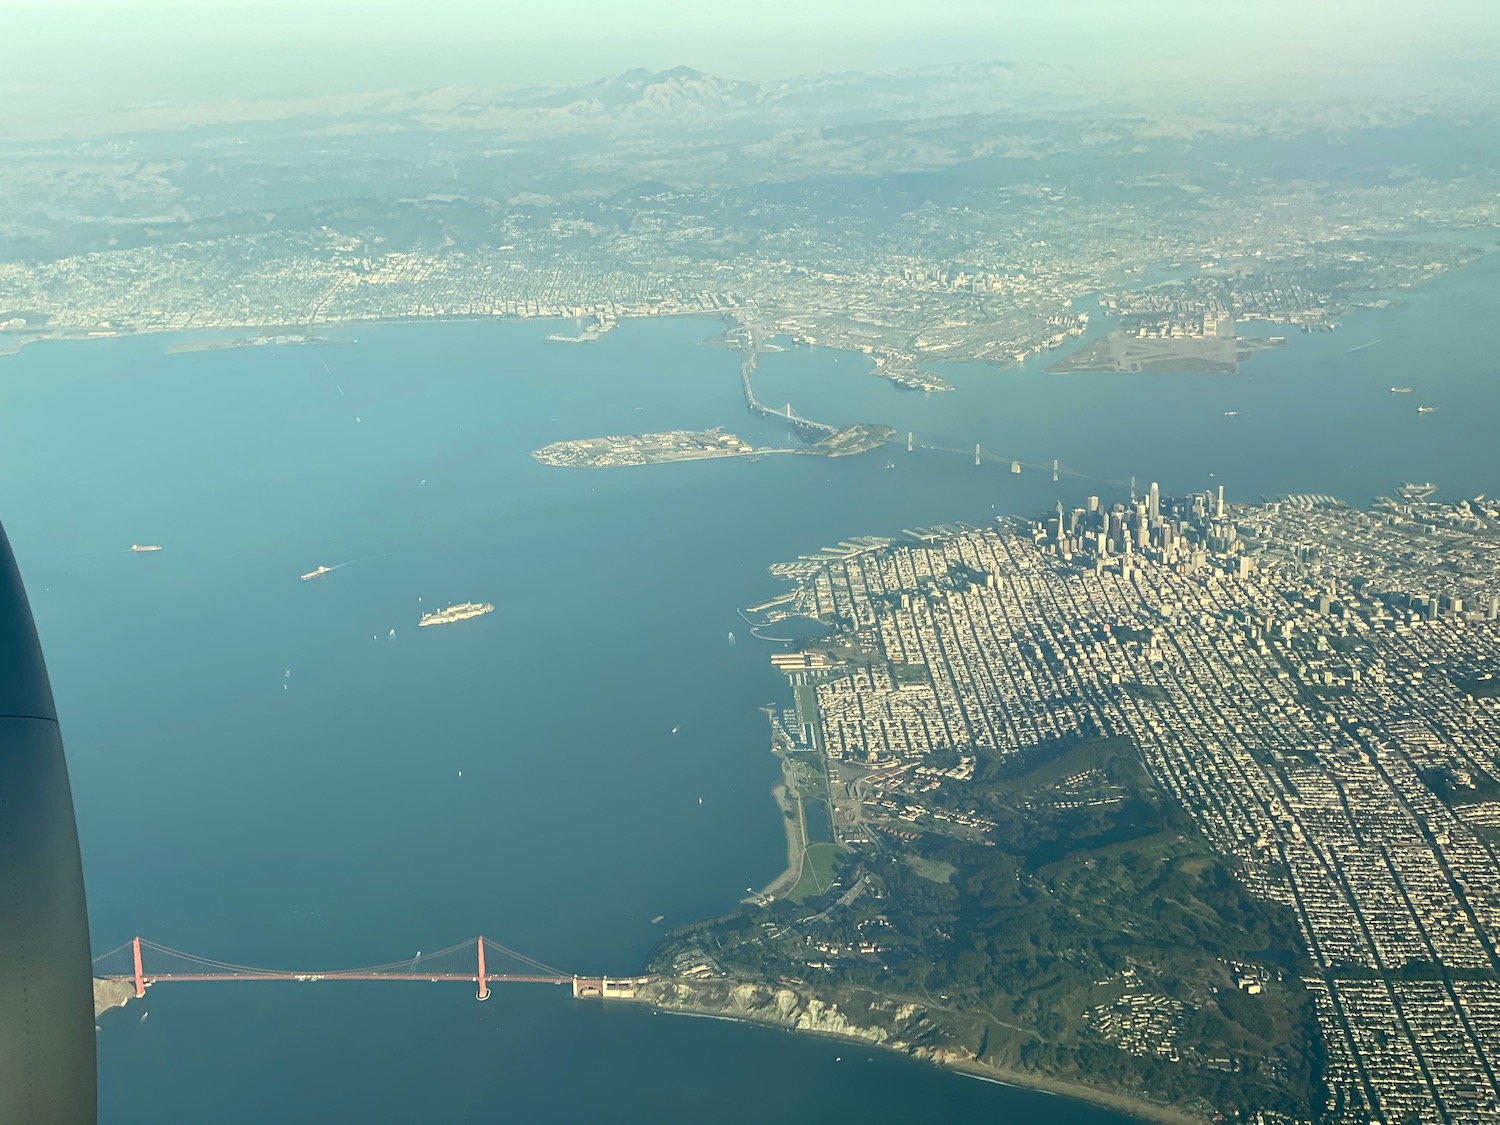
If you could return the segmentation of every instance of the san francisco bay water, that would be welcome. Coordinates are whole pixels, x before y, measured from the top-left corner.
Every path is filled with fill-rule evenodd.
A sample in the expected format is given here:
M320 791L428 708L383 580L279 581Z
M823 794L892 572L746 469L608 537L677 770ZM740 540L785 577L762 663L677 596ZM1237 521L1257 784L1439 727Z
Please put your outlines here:
M1433 479L1451 496L1499 488L1500 358L1493 328L1500 264L1491 256L1381 309L1350 313L1337 334L1292 337L1286 350L1256 354L1239 376L1043 375L1041 360L1013 370L953 367L956 394L921 396L871 377L861 357L801 348L764 357L756 393L816 419L884 421L928 443L1071 467L1063 478L901 445L845 461L791 456L584 472L539 466L528 451L558 438L721 425L763 444L785 443L781 426L745 415L732 353L698 344L718 330L711 321L632 322L586 347L545 342L554 325L460 323L364 327L352 345L164 354L161 336L35 345L0 360L0 508L31 592L69 745L96 951L135 935L234 963L315 968L386 962L483 934L571 972L637 972L664 927L724 911L784 861L762 705L789 695L735 610L780 591L765 567L852 535L1073 504L1092 492L1117 500L1129 475L1172 492L1224 483L1232 499L1287 491L1335 493L1360 504L1406 479ZM873 1121L1122 1120L1095 1108L944 1074L866 1048L763 1029L573 1002L561 988L507 985L481 1006L455 984L167 985L99 1022L103 1122L760 1121L772 1110L800 1120L837 1112ZM422 611L468 599L494 602L494 614L453 627L417 630ZM338 569L311 583L297 577L321 563ZM131 554L130 543L161 543L161 553Z

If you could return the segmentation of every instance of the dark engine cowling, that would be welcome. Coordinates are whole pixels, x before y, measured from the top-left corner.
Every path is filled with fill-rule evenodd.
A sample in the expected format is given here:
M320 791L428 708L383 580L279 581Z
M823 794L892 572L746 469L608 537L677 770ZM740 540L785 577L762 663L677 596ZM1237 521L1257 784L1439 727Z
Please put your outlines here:
M88 927L78 839L64 752L49 682L28 601L6 536L0 528L0 1121L8 1125L70 1125L96 1122L95 1042Z

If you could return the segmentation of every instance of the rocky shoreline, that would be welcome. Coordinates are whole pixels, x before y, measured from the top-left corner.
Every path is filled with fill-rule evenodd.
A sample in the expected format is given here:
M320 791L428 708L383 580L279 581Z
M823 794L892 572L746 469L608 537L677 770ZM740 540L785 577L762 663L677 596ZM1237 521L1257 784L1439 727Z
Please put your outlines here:
M869 1003L854 1016L841 1004L789 986L714 980L660 978L640 983L632 999L662 1012L714 1017L777 1026L789 1030L866 1043L907 1055L915 1059L980 1078L1082 1100L1164 1125L1201 1125L1210 1118L1128 1095L1036 1072L1019 1072L988 1065L942 1029L922 1005L869 994Z
M104 1012L117 1007L124 1007L130 999L134 998L135 992L132 984L122 981L97 978L93 978L92 984L94 1003L94 1014L96 1019Z

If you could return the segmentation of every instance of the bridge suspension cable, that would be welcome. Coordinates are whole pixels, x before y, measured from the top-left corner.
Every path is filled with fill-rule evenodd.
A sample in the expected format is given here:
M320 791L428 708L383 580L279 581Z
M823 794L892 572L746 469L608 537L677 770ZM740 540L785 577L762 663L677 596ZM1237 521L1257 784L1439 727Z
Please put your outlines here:
M301 980L454 979L479 981L481 995L487 995L485 981L571 982L576 976L481 936L438 950L395 961L357 967L308 970L288 970L240 964L188 953L139 937L93 958L93 972L96 977L134 982L139 996L147 984L170 980Z
M934 452L975 457L976 465L982 461L1040 471L1052 471L1055 479L1061 476L1094 482L1124 490L1130 482L1101 477L1072 468L1058 461L1051 464L1042 464L1023 461L1017 458L1007 457L977 445L971 455L969 450L923 442L914 441L914 434L908 434L908 451L919 449Z

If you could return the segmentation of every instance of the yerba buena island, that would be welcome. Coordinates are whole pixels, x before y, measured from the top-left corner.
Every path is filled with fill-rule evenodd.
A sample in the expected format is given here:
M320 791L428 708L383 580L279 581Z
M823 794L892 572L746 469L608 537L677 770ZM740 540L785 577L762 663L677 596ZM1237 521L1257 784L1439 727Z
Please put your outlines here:
M1407 484L1366 511L1325 496L1291 496L1257 505L1226 503L1222 489L1170 499L1152 485L1146 496L1023 520L858 541L775 568L795 589L760 611L765 622L805 615L828 626L828 636L771 658L790 680L796 706L771 713L772 747L783 763L791 877L731 915L674 932L638 995L661 1007L715 1012L866 1039L977 1072L1100 1097L1122 1095L1164 1120L1416 1120L1483 1121L1500 1112L1500 772L1500 501L1436 502L1432 484Z

